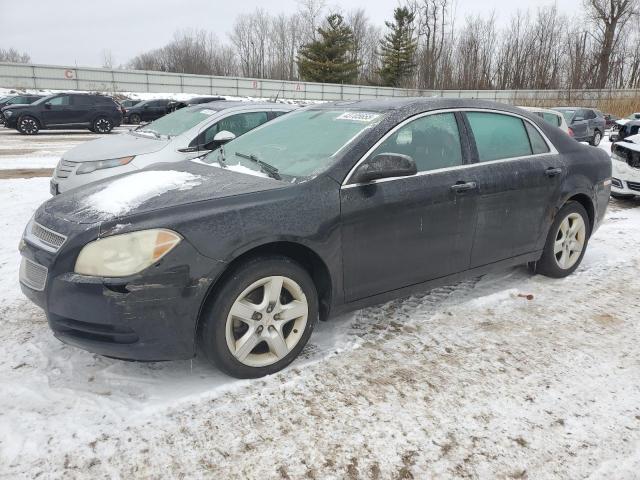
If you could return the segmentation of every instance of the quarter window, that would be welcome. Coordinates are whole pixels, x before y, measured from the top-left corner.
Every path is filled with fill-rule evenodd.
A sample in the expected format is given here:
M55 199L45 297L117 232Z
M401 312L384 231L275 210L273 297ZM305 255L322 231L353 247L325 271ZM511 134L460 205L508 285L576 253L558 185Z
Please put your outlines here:
M533 127L529 122L525 122L526 129L529 136L530 141L533 154L538 154L547 153L550 151L547 144L537 129Z
M407 155L413 158L416 163L418 171L426 171L459 165L463 162L459 131L454 113L444 113L421 117L403 126L388 138L372 152L371 157L383 153L394 153Z
M483 112L467 112L466 114L474 137L480 161L483 162L502 159L531 155L532 149L523 120L517 117L502 114Z

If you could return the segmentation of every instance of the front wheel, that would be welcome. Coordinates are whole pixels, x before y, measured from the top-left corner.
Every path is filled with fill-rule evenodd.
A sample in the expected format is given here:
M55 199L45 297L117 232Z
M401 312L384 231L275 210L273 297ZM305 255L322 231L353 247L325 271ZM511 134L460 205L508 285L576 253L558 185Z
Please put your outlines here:
M318 316L318 300L315 285L307 271L295 261L283 256L258 257L242 264L230 274L216 293L212 302L203 311L200 345L209 360L226 373L237 378L255 378L274 373L286 367L295 359L308 341Z
M134 124L136 125L141 123L141 118L139 114L131 114L129 117L129 122L130 124Z
M17 129L21 134L28 135L36 135L39 131L40 126L38 120L30 116L24 116L19 119L17 123Z
M600 131L596 130L593 137L589 143L593 146L598 146L600 143L602 139L602 135Z
M554 278L561 278L569 275L575 271L580 264L586 250L590 229L590 222L586 211L580 203L573 201L569 201L561 208L554 221L548 234L542 257L535 265L535 272Z

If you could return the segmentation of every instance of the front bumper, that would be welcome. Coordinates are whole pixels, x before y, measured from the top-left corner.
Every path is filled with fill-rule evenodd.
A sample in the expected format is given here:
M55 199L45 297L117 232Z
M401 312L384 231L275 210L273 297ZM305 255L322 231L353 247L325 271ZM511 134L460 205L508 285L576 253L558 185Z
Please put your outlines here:
M21 250L23 257L47 269L45 285L40 292L21 279L20 285L23 293L36 304L45 310L49 324L55 336L65 343L102 355L130 360L152 361L184 359L193 357L195 353L197 319L211 282L222 264L199 254L185 239L169 254L155 265L132 277L116 279L84 276L72 273L79 249L65 246L57 253L47 252L30 243L23 243Z
M640 169L633 168L623 161L612 159L612 193L620 195L640 195Z

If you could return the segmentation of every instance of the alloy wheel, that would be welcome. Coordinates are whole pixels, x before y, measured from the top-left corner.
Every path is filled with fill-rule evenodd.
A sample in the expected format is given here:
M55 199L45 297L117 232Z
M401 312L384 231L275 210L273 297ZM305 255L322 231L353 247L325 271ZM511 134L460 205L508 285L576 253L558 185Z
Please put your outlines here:
M237 298L230 309L226 322L225 333L227 346L232 355L242 364L253 367L264 367L280 361L288 355L300 341L307 325L309 310L307 299L300 286L292 279L282 276L269 276L256 281L247 287Z
M21 130L25 133L30 135L35 133L38 131L38 127L37 123L34 119L28 118L21 120L20 124Z
M95 126L95 130L99 133L106 133L111 130L110 129L111 125L108 119L101 118L96 121Z
M598 146L601 141L601 134L598 132L596 132L594 136L593 142L594 146Z
M554 255L556 262L561 269L566 270L574 266L576 262L580 259L586 240L586 226L583 217L577 213L571 213L560 223L554 245Z

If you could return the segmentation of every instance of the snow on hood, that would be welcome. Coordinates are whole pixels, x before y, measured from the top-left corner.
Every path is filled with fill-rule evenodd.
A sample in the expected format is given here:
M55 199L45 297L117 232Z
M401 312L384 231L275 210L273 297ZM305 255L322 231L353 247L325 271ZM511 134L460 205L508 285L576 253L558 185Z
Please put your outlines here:
M626 142L630 142L635 144L639 144L640 146L640 134L635 134L637 135L632 135L627 137L624 139Z
M153 153L162 149L170 142L166 139L149 138L131 133L106 136L95 140L83 143L66 152L62 157L65 161L80 162L106 160L135 155L139 155Z
M167 170L163 171L145 171L133 173L119 178L108 184L105 188L86 197L81 208L98 213L104 219L116 217L136 208L144 202L172 190L188 190L200 184L202 177L186 172Z

